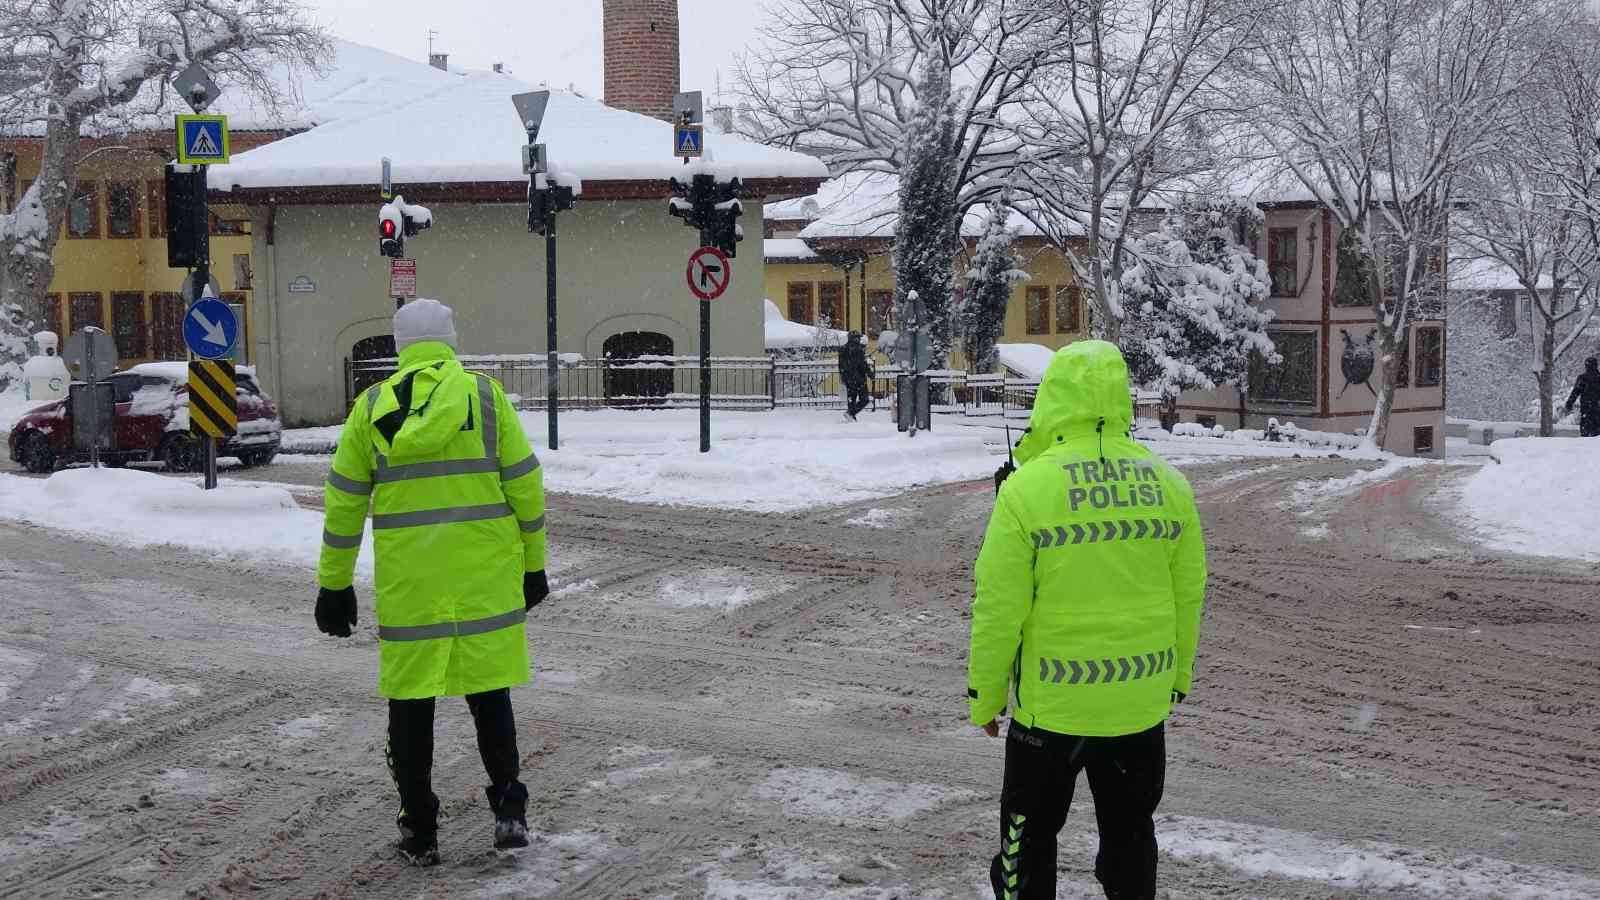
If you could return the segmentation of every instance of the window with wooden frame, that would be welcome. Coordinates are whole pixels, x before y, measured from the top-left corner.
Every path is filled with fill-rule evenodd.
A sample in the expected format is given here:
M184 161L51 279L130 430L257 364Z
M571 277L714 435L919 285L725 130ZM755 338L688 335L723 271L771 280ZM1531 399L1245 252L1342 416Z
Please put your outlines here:
M894 293L888 290L869 290L867 294L867 336L875 341L882 332L893 328L893 313Z
M1435 430L1433 426L1416 426L1413 430L1413 452L1417 454L1434 452Z
M1317 383L1317 333L1308 331L1291 331L1269 330L1268 334L1283 360L1279 365L1267 365L1259 355L1252 355L1250 367L1250 391L1252 400L1273 403L1313 405L1316 401Z
M789 282L787 288L787 317L790 322L804 324L813 324L812 299L813 287L810 282Z
M148 343L146 325L144 298L143 293L120 292L111 294L113 321L113 336L121 359L138 359L146 356Z
M66 336L63 315L62 297L59 293L46 294L45 303L45 316L44 329L51 331L58 336L58 352L64 344Z
M183 324L186 308L179 293L157 293L152 295L152 356L157 360L183 360L186 356L183 334Z
M68 326L75 332L90 326L104 328L104 314L102 306L102 295L97 292L77 292L69 294L71 320Z
M1057 286L1056 291L1056 333L1067 334L1079 332L1081 328L1081 288L1076 284Z
M113 182L107 186L107 235L113 238L136 238L140 236L139 188L138 182Z
M1398 351L1399 356L1395 386L1399 388L1406 388L1411 386L1411 349L1410 330L1408 329L1402 332L1400 344Z
M94 238L100 235L98 186L94 181L78 183L68 209L66 220L67 234L69 238Z
M818 309L819 321L824 323L828 326L838 328L843 321L843 306L844 290L842 282L823 282L818 285Z
M1284 228L1273 228L1268 230L1268 267L1272 297L1295 297L1299 290L1298 228Z
M1026 303L1026 333L1030 335L1044 335L1050 333L1050 288L1042 286L1035 287L1030 286L1025 291Z
M1418 326L1415 330L1415 387L1436 387L1442 384L1443 377L1444 331L1441 326Z
M248 220L223 219L213 213L209 215L208 221L210 234L214 236L231 236L246 235L250 233Z
M146 183L146 214L148 221L148 237L153 238L161 238L166 236L165 186L164 181L152 181Z

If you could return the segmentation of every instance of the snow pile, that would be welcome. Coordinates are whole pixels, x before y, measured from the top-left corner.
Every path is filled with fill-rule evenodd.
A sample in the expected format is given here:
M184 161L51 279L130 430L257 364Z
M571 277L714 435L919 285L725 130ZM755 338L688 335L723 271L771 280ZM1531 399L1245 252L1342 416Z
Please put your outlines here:
M16 421L37 405L25 399L23 388L19 381L10 388L0 393L0 435L8 434Z
M822 347L838 347L846 344L848 333L840 330L790 322L785 318L777 305L769 299L764 299L765 328L765 346L768 351Z
M285 454L331 454L335 452L342 425L331 426L289 429L282 432L279 452Z
M540 446L547 489L641 502L782 511L863 501L892 495L921 486L990 478L1004 451L998 444L991 449L982 435L966 429L936 428L913 439L897 433L887 413L863 414L859 422L844 421L838 412L791 411L746 413L716 412L712 424L712 452L698 453L698 410L639 411L604 410L561 414L561 450L553 453ZM546 440L546 419L542 412L522 413L525 431L540 445Z
M1219 425L1208 427L1193 422L1177 423L1171 432L1152 425L1136 428L1135 436L1143 440L1204 440L1213 439L1242 442L1261 442L1282 444L1302 448L1335 451L1348 458L1384 458L1388 454L1361 451L1362 439L1361 435L1300 429L1292 422L1281 423L1275 418L1271 418L1264 429L1238 429L1230 431Z
M1594 476L1600 465L1600 440L1519 438L1494 442L1489 451L1495 463L1486 465L1465 485L1461 500L1464 510L1495 547L1511 551L1600 561L1600 545L1594 537L1600 530L1600 480Z
M1030 343L1002 343L997 346L1001 365L1023 378L1037 380L1042 379L1044 374L1056 351L1042 345Z
M174 546L225 559L315 566L321 547L322 514L300 509L287 491L278 486L232 482L208 492L199 487L198 479L178 479L136 470L83 468L63 471L43 480L0 474L0 518L57 529L132 547ZM370 540L360 562L361 571L371 574Z

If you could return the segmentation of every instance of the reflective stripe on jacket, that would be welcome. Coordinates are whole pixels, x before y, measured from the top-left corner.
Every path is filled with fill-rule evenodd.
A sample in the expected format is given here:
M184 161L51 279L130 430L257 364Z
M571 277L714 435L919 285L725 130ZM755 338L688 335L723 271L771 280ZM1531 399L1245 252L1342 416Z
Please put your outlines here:
M1016 450L1017 470L1002 485L976 566L969 663L970 720L982 726L1001 714L1012 699L1014 720L1030 727L1071 735L1117 736L1146 730L1168 717L1172 689L1188 692L1193 670L1206 577L1203 540L1192 492L1184 476L1128 436L1132 415L1126 363L1112 344L1085 340L1057 352L1041 382L1029 428Z
M490 377L465 371L445 343L421 342L402 352L398 373L359 396L343 429L325 490L326 519L318 579L325 588L350 586L370 505L374 538L376 598L380 645L380 694L402 699L478 693L522 683L530 677L524 620L523 573L545 568L546 537L542 475L538 460L501 386Z

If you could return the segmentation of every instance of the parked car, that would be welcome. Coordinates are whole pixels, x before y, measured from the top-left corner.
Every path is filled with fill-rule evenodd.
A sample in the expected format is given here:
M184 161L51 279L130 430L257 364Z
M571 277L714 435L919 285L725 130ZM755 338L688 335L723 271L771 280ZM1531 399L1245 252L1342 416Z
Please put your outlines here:
M102 460L112 466L135 462L162 462L168 471L186 472L198 470L204 457L200 442L190 433L187 389L188 365L179 361L139 364L109 377L115 400L114 448L100 452ZM62 400L37 407L18 419L8 437L9 457L31 472L45 473L67 464L86 461L89 454L73 450L70 401ZM253 366L238 366L237 371L238 434L219 447L218 456L237 457L245 467L265 465L275 457L282 438L278 405L260 389Z

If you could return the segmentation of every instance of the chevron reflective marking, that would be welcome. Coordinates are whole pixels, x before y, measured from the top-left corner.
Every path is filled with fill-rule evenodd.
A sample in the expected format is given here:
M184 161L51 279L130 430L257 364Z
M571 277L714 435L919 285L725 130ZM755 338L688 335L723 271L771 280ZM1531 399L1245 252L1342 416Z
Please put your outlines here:
M1175 661L1175 649L1168 649L1138 655L1110 658L1079 660L1041 657L1039 661L1040 682L1069 685L1123 683L1156 675L1171 670Z
M189 363L189 372L187 384L191 431L199 436L217 439L230 437L236 434L238 418L235 372L232 362L225 360L196 360Z
M1141 519L1135 521L1136 532L1135 539L1141 539L1145 537L1149 531L1149 526L1147 520Z
M1096 523L1091 522L1086 525L1088 533L1088 543L1096 543L1099 539L1099 531Z
M1063 546L1067 544L1068 540L1068 533L1064 526L1056 526L1055 530L1056 542L1056 546Z
M1127 520L1123 520L1118 523L1120 528L1120 532L1119 539L1124 540L1128 539L1133 529L1132 524Z
M1117 526L1115 522L1109 520L1102 523L1103 535L1103 540L1108 541L1117 540Z
M1152 537L1156 539L1162 539L1165 535L1165 529L1162 520L1156 519L1150 521L1153 527Z
M1170 535L1170 539L1176 540L1182 534L1182 523L1175 521L1171 523Z
M1076 545L1082 543L1085 536L1085 529L1080 525L1074 523L1071 527L1073 532L1073 538L1072 543Z

